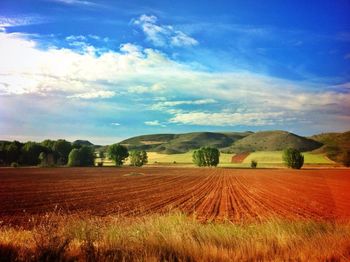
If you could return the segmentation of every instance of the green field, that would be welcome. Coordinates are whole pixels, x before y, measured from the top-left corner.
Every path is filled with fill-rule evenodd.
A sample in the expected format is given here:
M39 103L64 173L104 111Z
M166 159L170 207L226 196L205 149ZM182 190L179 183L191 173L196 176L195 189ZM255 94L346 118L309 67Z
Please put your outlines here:
M283 152L281 151L260 151L258 152L254 152L249 155L243 162L244 163L249 163L252 161L250 160L255 160L262 164L279 164L283 163L282 156ZM306 153L303 153L304 157L304 160L305 164L333 164L334 162L330 160L323 154L316 154L308 152L304 152Z
M258 161L258 167L272 167L276 166L278 167L283 165L282 156L282 151L261 151L252 153L240 164L235 164L231 163L231 159L234 154L220 153L220 167L249 167L252 159ZM155 152L148 152L148 165L193 165L192 160L192 151L188 152L179 154L163 154ZM313 165L322 164L327 165L334 164L334 162L330 160L323 154L316 154L309 152L303 153L305 160L305 164L315 164ZM113 161L105 159L104 166L112 166L114 165ZM95 159L97 163L100 159ZM126 166L130 162L126 161Z

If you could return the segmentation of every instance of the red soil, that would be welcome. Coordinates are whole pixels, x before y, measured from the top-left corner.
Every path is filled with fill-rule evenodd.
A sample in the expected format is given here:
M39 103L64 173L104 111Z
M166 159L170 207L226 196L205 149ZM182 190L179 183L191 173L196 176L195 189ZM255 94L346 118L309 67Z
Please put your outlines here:
M258 221L271 217L281 217L289 219L301 219L305 218L322 219L350 219L350 169L297 170L277 169L231 169L209 168L157 168L54 168L50 169L38 168L0 168L0 220L7 222L20 222L33 215L40 215L52 211L57 207L67 213L86 212L90 214L103 216L116 214L128 216L137 216L157 212L165 212L172 208L196 215L198 219L205 221L210 220L221 220L228 219L235 222ZM123 176L132 172L142 173L142 176Z
M243 153L239 153L233 156L232 155L231 162L232 163L242 163L246 157L248 157L250 153L249 152L245 152Z

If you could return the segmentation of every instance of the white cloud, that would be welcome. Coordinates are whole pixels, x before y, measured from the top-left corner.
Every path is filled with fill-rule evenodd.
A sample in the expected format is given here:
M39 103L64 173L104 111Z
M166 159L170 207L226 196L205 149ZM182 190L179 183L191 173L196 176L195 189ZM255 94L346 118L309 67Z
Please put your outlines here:
M168 121L174 123L193 125L212 126L236 126L240 125L253 126L263 126L270 125L274 124L284 117L284 113L280 112L272 112L250 113L241 113L209 112L189 112L185 113L178 113Z
M97 4L91 1L81 0L48 0L48 1L61 3L69 5L73 5L88 6L97 6Z
M165 85L164 85L161 83L156 83L150 86L139 85L135 86L131 86L128 90L129 93L134 93L138 94L151 93L153 94L160 93L164 92L166 89Z
M112 123L111 124L111 125L116 126L120 126L120 123L114 122Z
M154 105L155 108L159 108L170 107L181 105L202 105L215 103L216 101L213 99L208 98L208 99L190 100L171 101L163 101L158 103Z
M171 37L171 41L170 39L171 45L176 46L193 46L198 44L198 41L191 37L190 37L184 33L180 31L174 31L175 35Z
M337 124L342 119L348 119L350 108L350 95L346 84L328 87L318 83L292 81L249 72L241 72L237 71L223 73L202 71L172 60L162 53L153 49L145 49L139 46L128 43L121 46L119 51L101 51L92 46L78 52L67 48L58 48L52 47L45 50L38 48L38 43L22 35L0 32L0 95L26 95L24 94L81 99L101 99L113 97L117 94L127 101L129 93L142 94L146 93L156 98L160 96L167 97L166 101L158 99L153 106L151 100L141 102L146 110L153 109L167 115L172 123L226 125L234 125L240 122L245 124L258 125L267 124L285 117L298 117L308 120ZM194 104L201 108L193 112L181 110L178 106ZM206 106L215 102L216 112L208 112ZM237 108L244 108L239 113ZM187 98L197 98L191 101Z
M24 26L34 24L38 24L43 22L47 20L42 17L36 16L0 16L0 28L4 29L2 30L4 31L6 27Z
M145 121L144 123L149 126L158 126L165 127L167 126L161 123L157 120L153 120L155 121Z
M198 44L198 41L183 32L179 30L174 30L173 26L167 25L161 25L157 24L158 20L156 16L150 16L143 14L137 19L133 21L134 24L140 26L143 31L146 35L148 40L156 46L175 46L179 47L184 46L194 46Z
M78 98L87 99L104 98L110 98L116 95L117 94L113 91L108 91L98 90L100 91L91 92L76 94L67 97L70 98Z
M71 35L69 36L68 36L64 39L67 41L71 41L69 42L74 41L72 42L77 41L85 41L86 39L86 37L82 35Z

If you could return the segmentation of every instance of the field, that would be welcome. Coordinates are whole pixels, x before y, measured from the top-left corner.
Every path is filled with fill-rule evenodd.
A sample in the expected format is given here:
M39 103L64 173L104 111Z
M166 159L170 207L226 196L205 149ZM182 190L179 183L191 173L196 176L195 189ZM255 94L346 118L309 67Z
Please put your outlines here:
M303 170L267 169L182 168L170 167L118 168L106 167L102 168L0 168L0 257L6 261L174 261L309 261L347 261L350 257L350 169L307 169Z
M255 160L258 161L258 166L270 168L271 167L283 167L284 165L282 159L283 151L258 151L258 152L238 154L244 158L239 157L237 163L231 163L232 156L236 154L221 153L219 167L250 167L251 160ZM147 152L148 156L148 165L165 165L190 166L194 166L192 160L192 151L188 152L179 154L165 154L154 152ZM305 158L305 165L319 165L323 166L328 167L336 166L337 164L331 160L327 158L324 154L317 154L309 152L304 152L303 154ZM104 166L112 166L114 165L113 161L105 159L104 162ZM97 162L101 161L98 158L96 161ZM126 164L130 163L127 160Z
M229 220L235 222L260 221L272 217L278 217L291 219L298 218L331 219L350 219L350 172L346 169L307 170L267 169L258 170L244 169L196 168L169 168L155 167L153 168L55 168L51 169L27 168L12 169L8 168L0 169L0 215L3 221L9 221L21 223L20 219L27 219L25 215L39 215L58 208L65 212L85 212L101 216L116 214L124 216L137 216L152 213L163 213L175 208L187 214L193 214L201 221L220 221Z

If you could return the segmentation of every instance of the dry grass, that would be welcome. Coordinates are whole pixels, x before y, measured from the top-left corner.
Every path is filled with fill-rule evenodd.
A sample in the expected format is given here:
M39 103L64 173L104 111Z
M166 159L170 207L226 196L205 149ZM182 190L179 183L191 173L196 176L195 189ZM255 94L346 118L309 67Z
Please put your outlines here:
M287 261L346 261L350 259L350 223L340 223L321 221L297 221L271 220L266 222L249 224L215 223L203 224L198 222L195 218L187 217L179 212L162 215L155 215L139 218L105 217L106 218L91 217L87 218L82 215L67 216L56 214L42 216L38 221L32 220L24 227L1 226L0 231L0 258L5 261L136 261Z

